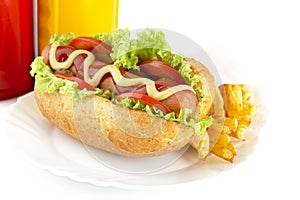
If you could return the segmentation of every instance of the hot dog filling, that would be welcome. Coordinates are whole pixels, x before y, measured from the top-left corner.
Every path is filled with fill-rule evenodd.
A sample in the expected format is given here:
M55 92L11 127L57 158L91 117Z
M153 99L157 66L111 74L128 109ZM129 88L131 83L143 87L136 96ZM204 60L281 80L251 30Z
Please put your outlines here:
M56 50L59 45L58 41L52 44L50 51L49 59L51 67L55 70L67 69L71 67L75 58L79 55L83 54L87 55L83 63L84 77L84 81L91 85L95 87L98 85L105 74L109 73L112 75L114 82L118 85L127 87L135 85L145 85L148 96L152 97L158 100L163 100L178 92L185 90L191 91L195 93L191 87L187 85L178 85L173 87L167 88L161 92L156 89L154 81L148 78L127 78L122 75L118 67L114 65L107 65L103 67L96 72L92 78L90 77L89 72L89 67L95 62L95 58L94 54L89 51L85 50L76 50L70 54L66 61L62 62L58 62L56 59Z
M56 41L44 48L41 57L36 58L32 65L32 70L31 74L36 76L36 83L43 85L40 89L46 91L54 91L58 89L62 93L68 93L69 89L70 81L74 83L78 90L73 90L72 94L80 94L84 93L95 94L99 94L111 100L115 103L133 109L138 109L157 116L170 120L179 122L194 128L197 133L201 133L211 122L211 118L201 120L197 119L196 112L199 103L197 90L192 87L196 77L185 76L181 76L182 73L186 73L188 66L177 69L173 66L179 63L172 61L168 63L161 58L167 53L168 59L175 57L166 51L158 51L154 48L146 49L146 53L140 53L140 49L134 50L136 55L143 57L154 52L150 59L144 58L139 61L129 62L122 63L125 57L130 57L134 54L123 54L116 60L114 49L107 44L94 38L85 37L72 39L68 44L62 44ZM106 91L110 91L111 95L107 95Z

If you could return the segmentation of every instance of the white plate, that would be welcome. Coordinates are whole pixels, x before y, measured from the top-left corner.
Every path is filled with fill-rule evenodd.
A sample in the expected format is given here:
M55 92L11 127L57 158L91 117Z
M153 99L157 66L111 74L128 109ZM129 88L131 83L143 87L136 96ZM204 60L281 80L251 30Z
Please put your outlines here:
M256 133L263 123L265 118L261 113L264 113L262 103L256 90L254 90L254 102L258 108L259 112L255 118L251 126L247 131L247 137L245 142L238 142L236 146L238 154L234 164L228 163L214 156L210 156L205 162L199 159L195 150L190 147L185 151L171 153L160 157L150 158L126 158L101 151L88 149L85 145L70 137L58 129L42 116L35 102L33 92L29 93L19 98L16 103L11 106L6 118L6 125L4 129L13 142L23 155L35 164L59 176L65 176L80 182L86 182L101 186L113 186L122 188L139 189L153 189L159 187L185 183L200 179L211 177L227 169L231 169L237 164L246 159L252 152L257 139ZM205 53L197 44L185 37L177 33L165 30L167 37L175 51L196 58L201 59ZM205 63L209 68L214 67L207 56ZM218 76L213 68L212 70L215 76ZM173 41L183 41L179 44ZM185 45L192 47L192 50ZM179 51L185 49L187 51Z

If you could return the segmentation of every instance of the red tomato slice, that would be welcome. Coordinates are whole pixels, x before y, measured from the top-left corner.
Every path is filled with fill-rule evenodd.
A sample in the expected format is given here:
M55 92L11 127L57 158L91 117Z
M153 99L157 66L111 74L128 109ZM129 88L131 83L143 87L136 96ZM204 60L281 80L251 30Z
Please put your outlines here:
M120 100L124 98L125 97L129 97L134 99L137 100L141 101L141 102L146 104L152 107L154 107L160 110L165 114L170 113L171 111L168 107L159 101L147 95L138 93L122 93L124 94L117 95L116 98L118 100Z
M154 76L160 78L166 78L171 79L180 84L187 84L187 83L183 77L181 76L179 72L169 65L161 61L155 60L145 60L147 61L142 61L139 65L141 71L149 75L150 76Z
M83 80L79 78L66 74L59 72L54 72L55 76L59 78L65 79L78 83L78 89L83 90L81 89L85 89L84 88L88 90L95 91L95 88Z
M91 52L95 55L97 59L108 64L112 63L112 60L110 56L110 53L112 53L112 47L109 45L97 39L90 37L76 37L78 38L74 38L69 44L71 46L77 49L83 49Z
M104 53L112 53L112 47L109 45L103 42L102 41L95 38L90 37L86 37L82 36L84 37L79 37L75 38L71 41L70 41L69 45L72 46L77 49L84 49L90 51L91 51L96 48L100 45Z

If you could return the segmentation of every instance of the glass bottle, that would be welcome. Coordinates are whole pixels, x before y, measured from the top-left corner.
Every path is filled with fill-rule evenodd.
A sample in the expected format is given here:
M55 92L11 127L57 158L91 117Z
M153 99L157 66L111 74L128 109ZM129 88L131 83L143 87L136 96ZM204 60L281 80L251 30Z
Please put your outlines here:
M38 34L39 52L41 52L45 45L49 44L49 38L55 33L63 33L67 34L73 32L77 36L88 36L100 32L105 32L110 33L112 29L117 28L118 22L118 8L119 0L38 0Z

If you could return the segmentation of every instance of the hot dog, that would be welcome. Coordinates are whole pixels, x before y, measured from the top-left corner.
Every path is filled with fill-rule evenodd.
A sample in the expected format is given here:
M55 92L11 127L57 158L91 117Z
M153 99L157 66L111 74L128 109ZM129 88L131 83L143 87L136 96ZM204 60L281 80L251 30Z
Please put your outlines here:
M194 59L184 57L171 50L164 38L163 32L147 29L132 40L129 36L129 31L125 29L119 29L110 34L96 34L90 37L75 37L71 35L55 35L51 40L50 44L43 49L42 55L36 58L31 65L31 75L35 77L35 87L34 91L37 104L42 114L57 127L70 135L86 144L103 150L122 155L139 157L156 156L180 149L189 143L196 137L203 139L208 137L207 128L212 124L212 115L213 103L216 93L213 76L206 67ZM206 145L203 149L209 149Z

